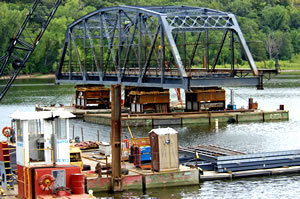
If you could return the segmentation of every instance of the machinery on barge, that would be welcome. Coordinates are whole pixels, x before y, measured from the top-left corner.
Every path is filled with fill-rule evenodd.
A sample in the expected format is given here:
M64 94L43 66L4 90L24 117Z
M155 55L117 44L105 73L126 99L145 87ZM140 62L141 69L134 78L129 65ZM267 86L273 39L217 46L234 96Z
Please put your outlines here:
M69 119L75 116L68 112L63 111L45 112L19 112L17 111L10 115L12 119L14 128L16 132L16 155L17 173L18 195L19 198L52 198L53 194L56 196L66 196L73 197L88 198L88 194L85 194L84 176L81 172L80 166L75 166L71 164L70 159L69 132Z

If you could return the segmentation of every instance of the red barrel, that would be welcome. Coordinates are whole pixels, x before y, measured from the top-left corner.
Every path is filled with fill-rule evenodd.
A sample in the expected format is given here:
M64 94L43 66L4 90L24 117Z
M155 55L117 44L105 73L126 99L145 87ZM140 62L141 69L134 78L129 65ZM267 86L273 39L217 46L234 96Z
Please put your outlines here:
M76 174L71 174L71 186L73 194L83 194L85 193L84 180L84 175L80 173L74 173Z

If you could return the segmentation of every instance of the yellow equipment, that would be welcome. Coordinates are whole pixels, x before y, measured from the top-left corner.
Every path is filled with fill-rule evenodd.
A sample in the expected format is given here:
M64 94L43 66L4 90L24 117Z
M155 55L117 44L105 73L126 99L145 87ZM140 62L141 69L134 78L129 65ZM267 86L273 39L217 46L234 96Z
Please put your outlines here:
M78 147L70 146L70 161L71 165L80 166L81 170L83 170L83 164L81 156L81 149Z

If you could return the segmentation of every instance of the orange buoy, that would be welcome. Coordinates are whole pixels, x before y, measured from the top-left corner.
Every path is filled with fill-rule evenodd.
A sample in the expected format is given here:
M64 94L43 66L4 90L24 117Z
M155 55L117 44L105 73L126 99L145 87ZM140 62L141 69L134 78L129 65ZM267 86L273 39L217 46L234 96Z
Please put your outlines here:
M48 174L46 174L42 176L41 177L39 180L39 185L41 190L44 191L51 191L53 188L55 183L55 179L52 175Z
M11 133L11 127L4 127L2 131L2 134L6 137L10 137Z
M130 148L130 144L128 139L126 137L123 141L124 144L125 142L125 146L128 150Z

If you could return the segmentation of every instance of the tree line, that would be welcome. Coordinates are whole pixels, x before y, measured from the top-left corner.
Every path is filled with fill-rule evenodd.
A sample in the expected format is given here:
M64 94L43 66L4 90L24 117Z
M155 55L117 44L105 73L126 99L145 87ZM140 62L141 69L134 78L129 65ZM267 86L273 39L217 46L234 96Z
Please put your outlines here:
M101 0L64 0L50 24L39 45L27 63L23 73L32 73L36 72L45 73L51 73L55 71L61 52L67 26L75 20L91 12L101 8L119 5L157 6L158 5L183 5L205 7L235 14L247 42L255 60L260 61L271 60L275 58L282 60L290 60L295 59L300 52L300 0L200 0L187 0L183 2L178 0L153 0L149 1L141 0L125 0L121 1L109 0L105 1ZM26 14L31 7L34 0L5 0L0 2L0 56L6 51L11 37L19 28L26 16ZM43 0L47 2L52 0Z

